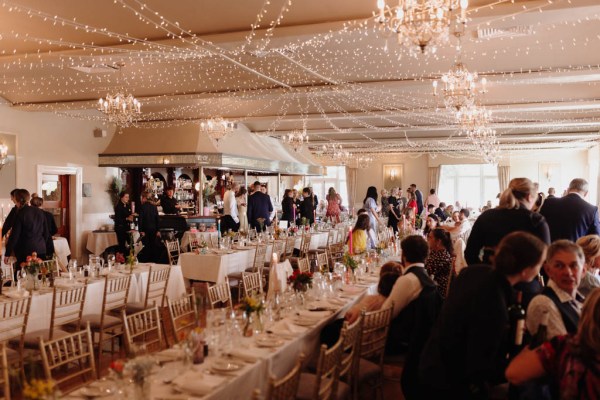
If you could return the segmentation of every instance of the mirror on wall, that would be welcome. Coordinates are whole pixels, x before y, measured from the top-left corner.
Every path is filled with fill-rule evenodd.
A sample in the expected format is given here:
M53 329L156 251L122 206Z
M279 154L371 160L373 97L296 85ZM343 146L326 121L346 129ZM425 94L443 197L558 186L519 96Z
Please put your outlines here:
M13 134L0 132L0 198L10 198L10 191L16 187L16 135Z

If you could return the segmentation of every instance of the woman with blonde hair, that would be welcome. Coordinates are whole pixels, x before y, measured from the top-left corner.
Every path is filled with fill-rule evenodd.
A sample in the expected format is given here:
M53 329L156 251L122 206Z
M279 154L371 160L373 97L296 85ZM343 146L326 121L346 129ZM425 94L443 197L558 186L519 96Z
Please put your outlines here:
M577 240L577 244L582 248L585 256L584 271L584 275L581 280L578 290L584 297L587 297L590 292L596 288L600 287L600 279L598 276L598 271L600 267L600 235L588 235L582 237Z
M558 336L534 350L524 349L510 364L506 370L506 377L511 384L521 385L544 376L548 376L553 385L554 397L566 400L577 399L600 399L600 289L594 289L584 303L578 329L575 335Z
M532 181L526 178L515 178L510 181L509 186L500 196L500 203L498 207L487 211L479 216L473 225L465 251L465 258L469 265L483 262L489 264L495 248L503 237L514 231L523 231L531 233L546 243L550 243L549 227L543 216L538 213L532 212L531 209L537 197L536 191ZM483 258L479 259L481 250L483 250Z

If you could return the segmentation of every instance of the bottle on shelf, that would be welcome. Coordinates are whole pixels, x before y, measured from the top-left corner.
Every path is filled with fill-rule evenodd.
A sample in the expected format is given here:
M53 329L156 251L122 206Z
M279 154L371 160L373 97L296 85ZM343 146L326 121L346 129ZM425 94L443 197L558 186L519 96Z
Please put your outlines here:
M525 311L522 306L522 292L518 290L517 294L517 298L515 303L511 305L508 309L510 325L511 329L510 333L511 343L511 347L514 349L513 354L516 354L521 348L523 344L523 338L525 330Z
M544 310L536 333L529 344L529 348L532 349L539 347L542 344L547 341L547 337L548 333L547 331L549 316L548 310Z

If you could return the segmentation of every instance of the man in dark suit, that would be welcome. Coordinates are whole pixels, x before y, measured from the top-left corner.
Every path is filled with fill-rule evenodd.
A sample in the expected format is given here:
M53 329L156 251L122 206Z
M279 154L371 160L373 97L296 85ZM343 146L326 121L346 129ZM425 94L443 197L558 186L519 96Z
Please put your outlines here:
M258 180L254 184L254 193L248 198L247 211L247 216L250 227L255 228L260 231L261 227L260 223L258 222L258 218L264 218L263 229L271 224L270 216L273 209L270 197L266 194L262 193L260 189L261 184Z
M139 231L144 248L142 252L141 261L146 262L159 262L160 258L161 242L160 244L159 216L157 207L152 201L152 193L148 192L143 192L141 196L141 204L139 212Z
M550 198L545 201L539 212L545 217L550 229L551 240L567 239L574 242L579 238L586 235L600 233L600 225L598 207L591 205L583 199L588 194L588 181L577 177L570 182L567 195L561 198Z
M36 207L29 206L30 195L28 191L24 189L20 189L15 195L16 203L19 209L14 222L11 233L6 245L5 257L4 258L5 263L9 262L8 256L14 255L17 261L15 268L15 273L20 270L20 264L25 261L27 257L36 252L38 257L44 259L47 254L47 239L49 236L46 218L43 211Z
M555 193L555 188L551 187L548 190L548 197L547 195L546 199L556 198Z
M415 195L417 204L418 212L418 216L419 214L420 216L423 211L424 206L423 201L423 196L420 190L418 190L416 184L411 184L410 186L411 190Z

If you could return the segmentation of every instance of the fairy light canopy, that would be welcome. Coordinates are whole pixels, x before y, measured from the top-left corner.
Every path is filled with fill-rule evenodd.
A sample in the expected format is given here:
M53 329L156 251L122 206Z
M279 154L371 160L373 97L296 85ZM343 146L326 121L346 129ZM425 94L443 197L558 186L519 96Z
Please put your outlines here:
M457 50L452 40L437 47L437 51L411 57L407 45L383 38L374 18L378 1L348 0L283 0L279 1L247 0L244 8L236 7L238 0L206 0L200 10L195 0L182 0L166 4L160 0L71 1L9 0L1 3L0 94L14 107L23 110L53 112L65 117L106 121L106 116L97 111L99 99L123 86L110 67L121 63L127 66L127 93L133 93L141 106L134 122L139 129L171 128L218 117L245 125L253 134L281 139L302 125L311 141L302 145L316 153L325 145L340 143L348 154L382 155L394 153L415 153L482 154L474 143L457 134L456 109L440 109L440 99L431 95L432 82L440 79L456 61ZM549 1L471 0L466 8L451 8L466 22L462 39L461 62L481 80L487 79L487 93L481 104L494 115L487 127L495 132L498 154L512 149L585 148L599 140L600 110L597 100L600 69L595 50L600 46L600 4L593 0Z

